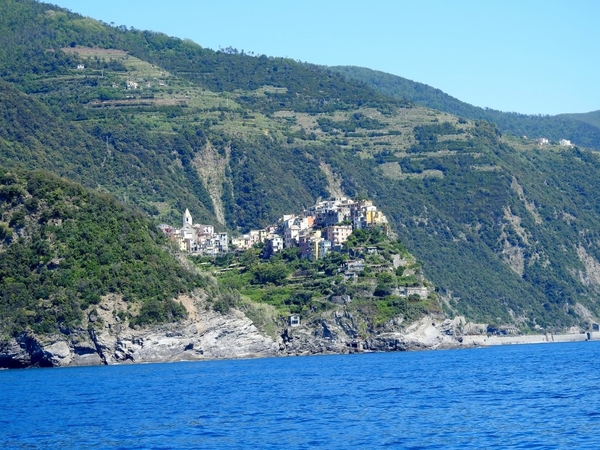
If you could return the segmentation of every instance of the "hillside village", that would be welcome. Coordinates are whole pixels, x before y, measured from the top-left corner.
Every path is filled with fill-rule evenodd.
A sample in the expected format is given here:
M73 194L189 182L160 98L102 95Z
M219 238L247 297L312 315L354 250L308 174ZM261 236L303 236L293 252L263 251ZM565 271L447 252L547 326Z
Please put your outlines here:
M430 286L405 255L382 250L377 245L352 247L351 252L344 245L355 230L375 229L390 237L390 230L387 218L370 200L357 200L344 197L320 201L298 214L285 214L274 224L259 230L253 230L241 236L229 238L227 234L215 232L212 225L194 224L189 209L184 212L182 227L178 229L167 225L160 225L160 229L183 251L195 256L216 257L236 252L241 253L261 243L263 262L267 266L270 258L285 249L296 248L300 257L313 262L324 259L331 252L348 252L346 256L336 261L337 267L331 273L319 272L318 277L336 276L338 280L331 280L333 290L337 292L339 284L366 282L369 286L363 294L370 298L379 298L386 295L415 299L427 299L431 293ZM304 269L296 269L290 280L285 282L286 289L303 286L306 276ZM344 293L330 293L328 299L331 303L346 304L352 302L354 296L342 289ZM235 262L229 266L217 268L214 273L217 277L224 276L232 271L246 272L248 268ZM288 320L290 326L298 326L300 321L299 311L293 311Z
M387 217L369 200L355 200L343 197L318 202L298 215L292 214L282 216L275 224L259 230L253 230L241 236L229 238L227 233L216 233L212 225L194 224L190 212L186 209L183 219L183 226L179 229L164 224L159 227L181 250L194 255L213 257L222 256L232 252L243 252L258 244L263 244L262 256L267 259L287 248L299 248L301 257L313 261L323 259L329 252L340 252L344 250L343 244L348 240L354 230L363 230L374 228L381 230L388 236L390 232ZM339 270L346 281L355 281L367 265L362 256L345 262ZM396 286L394 293L403 296L417 295L425 299L431 291L419 282L409 286ZM396 254L388 263L370 266L375 273L390 271L394 272L408 262ZM362 255L375 255L379 252L376 247L361 248Z
M268 258L286 248L300 247L302 257L313 261L324 257L331 251L341 251L343 245L355 229L366 229L372 227L381 227L387 235L389 229L387 217L369 200L354 200L344 197L318 202L298 215L291 214L282 216L276 224L257 230L253 230L241 236L229 238L227 232L215 232L213 225L195 224L188 209L184 212L182 226L178 228L165 224L159 225L159 229L178 245L181 251L197 255L214 257L223 255L233 251L244 251L258 244L264 244L264 256Z

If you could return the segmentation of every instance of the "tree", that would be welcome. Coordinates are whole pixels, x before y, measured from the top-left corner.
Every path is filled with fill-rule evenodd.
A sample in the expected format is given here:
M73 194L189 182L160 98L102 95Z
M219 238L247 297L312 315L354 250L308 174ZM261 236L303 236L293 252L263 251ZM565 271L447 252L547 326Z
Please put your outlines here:
M266 264L257 265L252 269L254 278L253 282L256 284L266 284L270 283L278 285L289 275L289 270L285 264L281 263L264 263Z

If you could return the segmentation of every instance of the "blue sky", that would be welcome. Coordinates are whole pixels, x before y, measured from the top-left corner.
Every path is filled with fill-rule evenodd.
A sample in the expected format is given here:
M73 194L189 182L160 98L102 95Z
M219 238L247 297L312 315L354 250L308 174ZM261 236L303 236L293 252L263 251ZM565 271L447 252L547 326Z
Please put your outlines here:
M215 49L229 46L270 56L282 56L317 64L362 66L394 74L435 87L461 100L477 106L529 114L551 114L600 111L600 25L600 0L354 0L169 0L49 0L55 4L108 23L163 32L169 35L192 40L204 47Z

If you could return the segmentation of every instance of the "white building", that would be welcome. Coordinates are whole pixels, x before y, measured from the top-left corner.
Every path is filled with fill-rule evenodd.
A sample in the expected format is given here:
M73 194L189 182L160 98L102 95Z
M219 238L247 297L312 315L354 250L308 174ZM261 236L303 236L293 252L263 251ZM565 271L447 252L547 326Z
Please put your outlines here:
M301 231L300 226L296 225L292 225L289 227L285 228L284 233L284 243L286 248L292 247L297 245L299 236Z
M566 139L562 139L559 141L559 145L562 146L569 147L573 147L574 145L570 142L571 141Z

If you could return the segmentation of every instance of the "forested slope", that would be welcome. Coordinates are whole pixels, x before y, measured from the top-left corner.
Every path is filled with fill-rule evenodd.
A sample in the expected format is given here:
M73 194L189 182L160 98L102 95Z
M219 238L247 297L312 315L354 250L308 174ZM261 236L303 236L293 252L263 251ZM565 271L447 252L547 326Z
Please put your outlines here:
M538 146L534 141L510 136L533 133L516 129L504 134L503 126L469 118L465 104L455 103L456 115L442 112L447 100L441 93L433 110L416 104L430 97L427 89L412 85L411 101L391 97L400 91L376 91L363 81L353 81L328 69L281 58L243 54L234 50L215 51L158 33L110 26L43 3L8 0L0 4L0 96L0 153L6 168L48 169L140 207L153 217L176 224L187 206L197 220L234 232L266 226L284 214L302 210L320 198L339 193L370 198L386 213L405 246L421 261L426 276L438 290L448 314L466 314L470 319L496 323L516 323L524 329L583 326L598 318L598 226L600 163L596 153L583 147ZM584 133L577 131L567 117L565 126L545 125L564 138L594 146L594 121L587 116ZM508 121L526 129L531 118L513 115ZM567 129L577 133L577 138L564 133Z
M597 118L599 111L585 114L531 115L499 111L488 108L477 107L461 101L435 88L397 76L361 67L347 66L338 66L331 69L353 79L361 81L381 93L391 97L410 101L417 104L473 120L484 120L495 123L503 132L507 132L517 136L527 136L533 139L544 137L557 142L561 139L567 139L578 145L596 149L600 149L600 124Z
M115 294L122 296L131 309L122 313L127 315L134 311L131 321L138 324L172 321L186 314L182 306L172 300L179 295L205 285L204 279L182 267L166 249L166 239L142 213L117 202L111 195L94 192L45 172L11 171L0 169L0 330L4 338L27 328L39 333L66 332L81 322L82 316L89 307L100 303L102 295Z

